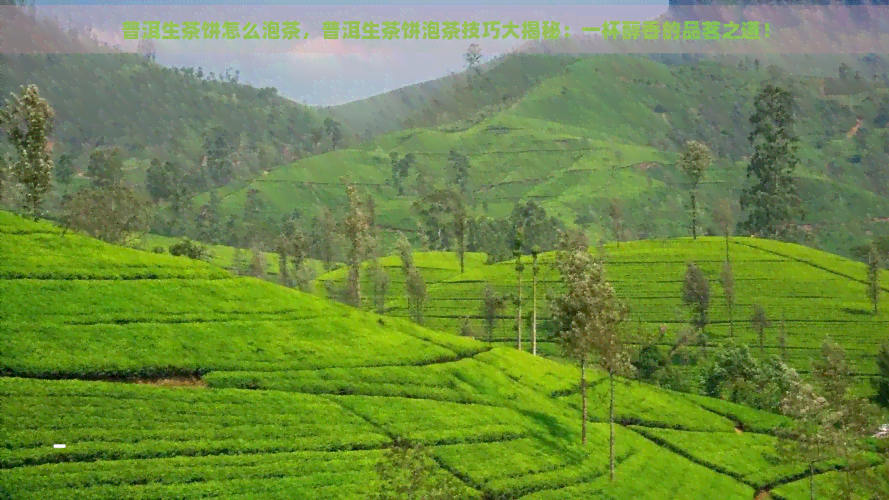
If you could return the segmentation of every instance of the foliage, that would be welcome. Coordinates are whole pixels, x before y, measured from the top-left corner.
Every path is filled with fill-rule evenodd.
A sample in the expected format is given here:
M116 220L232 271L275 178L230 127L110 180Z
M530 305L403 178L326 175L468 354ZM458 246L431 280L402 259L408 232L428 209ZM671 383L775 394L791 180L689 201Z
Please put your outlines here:
M874 316L878 314L878 306L880 291L881 293L880 280L881 258L875 245L872 245L868 257L867 290L867 294L872 303Z
M865 441L875 415L867 402L849 394L852 372L846 361L843 350L828 340L823 344L821 357L813 363L812 372L815 382L814 386L796 380L781 403L782 412L794 418L794 425L781 431L782 441L777 442L777 449L784 460L808 465L811 474L818 463L835 459L843 460L848 468L856 468L869 463ZM837 498L852 499L855 475L844 474ZM815 499L814 479L810 477L810 498Z
M409 310L414 321L419 324L423 324L423 310L424 304L427 298L427 292L425 280L414 264L413 255L410 245L406 238L402 237L398 243L398 248L402 264L402 268L405 281L404 288L407 297Z
M80 230L91 236L110 243L123 243L130 234L145 231L148 214L145 207L145 202L139 194L130 187L117 184L104 187L86 187L64 199L62 204L64 225L68 228Z
M692 308L694 314L693 315L692 325L702 333L708 322L708 317L707 312L710 305L710 288L709 283L700 268L693 263L690 263L686 270L682 293L683 302Z
M759 338L760 351L764 356L765 350L765 329L770 327L772 323L762 306L758 304L754 304L753 309L753 314L751 318L751 323Z
M55 115L53 108L40 94L39 88L35 85L22 86L19 97L14 95L6 101L5 109L0 109L0 131L4 132L13 150L18 156L13 165L13 171L18 182L25 187L25 207L35 218L45 195L50 189L53 164L49 139L53 131Z
M479 45L473 43L468 47L467 51L464 55L467 67L471 69L477 66L480 62L482 58L482 54L481 49Z
M349 276L347 289L348 297L348 303L354 307L360 307L361 303L360 270L361 263L365 255L370 228L365 203L359 196L357 189L354 184L343 178L348 200L348 213L343 222L344 233L349 244L348 255Z
M169 254L176 256L184 256L196 260L204 260L209 258L209 252L203 245L187 238L180 242L169 247Z
M614 398L614 376L630 374L633 369L620 331L629 314L628 308L616 298L613 288L605 278L604 262L591 259L586 236L582 232L562 233L557 265L566 288L566 293L553 301L553 313L558 339L566 355L581 365L582 430L581 441L586 445L586 385L584 374L586 362L596 356L600 365L609 373L610 403L609 419L610 427L610 479L614 482L615 472Z
M695 240L697 237L697 205L696 203L698 186L712 162L712 157L709 148L705 145L696 141L689 141L686 145L678 161L678 166L688 178L690 182L691 210L692 218L692 235Z
M379 482L376 492L370 497L374 500L399 500L406 499L439 500L457 500L465 497L465 486L452 476L437 475L438 467L422 446L413 446L405 442L396 441L386 452L385 457L378 466Z
M766 84L757 95L754 102L755 112L749 119L754 128L748 139L755 151L748 166L747 173L748 178L755 178L755 184L746 189L741 197L741 207L748 212L748 219L742 223L742 228L750 233L769 238L791 238L796 227L790 225L797 222L802 215L801 202L792 176L799 162L798 154L799 140L795 134L794 98L790 92L771 84Z
M101 189L106 188L120 184L123 180L123 164L122 151L117 147L103 147L94 149L89 158L89 162L87 168L87 174L91 180L92 187Z
M875 391L874 402L879 405L885 408L889 408L889 343L883 345L877 356L877 362L878 372L877 376L872 379L872 384Z
M0 279L0 321L5 334L0 339L0 397L4 402L0 487L25 498L88 497L106 500L125 498L280 497L359 500L375 490L374 466L384 457L381 449L397 435L428 447L430 476L458 476L471 486L458 493L474 499L499 495L562 498L615 494L654 500L651 484L642 489L628 486L646 471L678 488L683 477L691 499L752 492L748 486L682 457L701 448L700 442L675 451L642 438L629 426L644 425L718 432L727 449L748 442L731 431L735 423L699 403L649 385L627 382L610 412L608 373L587 369L593 383L590 437L598 443L610 434L602 420L614 413L616 480L612 484L603 476L612 453L601 446L579 448L576 418L578 367L420 327L398 318L375 316L253 278L236 278L207 263L111 246L73 233L60 238L61 230L46 222L34 223L0 212L0 251L11 257L0 262L4 277L40 276L44 279ZM455 274L460 265L453 254L415 255L416 267L439 261L442 269ZM190 387L157 387L172 382L161 377L187 377ZM88 266L93 279L76 279L78 266ZM750 410L744 419L767 422L767 415ZM381 268L401 264L396 257L380 258ZM53 449L61 434L69 447ZM500 266L512 280L513 265ZM144 384L110 383L106 380L149 382ZM53 379L94 378L103 382Z
M773 358L762 360L754 358L747 346L730 340L716 351L712 363L708 365L703 377L703 384L706 396L717 398L724 398L729 401L768 411L778 411L780 402L796 378L795 373L778 360Z

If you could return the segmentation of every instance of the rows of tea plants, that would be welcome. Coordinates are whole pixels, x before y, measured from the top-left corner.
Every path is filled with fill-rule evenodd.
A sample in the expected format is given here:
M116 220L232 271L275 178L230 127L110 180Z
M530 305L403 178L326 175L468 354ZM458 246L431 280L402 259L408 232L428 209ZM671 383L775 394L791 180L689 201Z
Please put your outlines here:
M460 275L460 262L455 252L439 252L414 252L414 264L425 280L427 287L453 277ZM404 286L405 278L400 257L396 254L378 258L377 262L388 278L388 286L385 297L390 299L404 297ZM364 262L362 266L361 285L363 291L361 308L367 310L375 310L376 285L369 270L370 262ZM327 296L326 284L341 288L345 286L349 269L341 268L318 277L315 282L315 292L322 296ZM464 267L467 271L478 268L483 266L487 258L486 253L466 252L464 256Z
M0 415L0 492L23 498L123 499L212 498L251 499L284 498L363 499L374 486L381 449L398 436L429 446L439 474L455 474L466 482L469 499L483 493L528 498L665 498L750 498L751 487L687 459L697 448L678 453L643 437L630 426L703 430L697 436L717 435L723 447L742 446L744 441L734 441L736 420L767 428L769 417L631 382L617 381L617 483L607 480L607 380L599 370L589 369L589 445L580 448L579 368L414 325L403 319L365 313L258 280L211 274L193 277L164 274L178 266L218 269L184 259L104 246L85 262L94 279L25 279L21 277L0 280L4 300L0 309L0 398L4 407ZM88 245L23 223L16 232L0 234L0 244L7 244L7 236L29 238L36 251L52 257L60 269L74 269ZM191 387L173 388L105 381L41 380L20 377L105 379L161 377L199 373L204 381ZM123 262L139 262L143 259L152 279L109 280Z
M147 386L78 381L44 381L14 378L0 378L0 392L4 400L4 410L0 417L5 433L0 454L0 467L7 468L58 462L109 460L308 450L330 450L372 448L381 446L389 439L372 425L333 402L317 396L291 393L224 390L215 391L163 389ZM66 448L53 448L54 443L66 443Z
M863 280L864 269L861 264L796 245L746 238L732 238L729 245L735 284L735 300L730 318L721 279L722 268L725 257L725 239L706 237L697 240L641 241L606 246L607 273L619 296L627 302L631 312L630 327L654 336L662 325L667 326L667 334L660 342L668 345L688 325L691 314L681 297L686 265L692 261L699 265L710 283L711 297L706 331L712 343L734 336L753 347L759 347L760 339L751 322L755 306L763 306L770 321L763 335L764 346L772 353L783 352L791 366L804 371L827 336L849 349L849 358L856 370L863 374L874 373L873 359L882 343L889 341L889 309L883 307L878 315L872 315ZM482 301L486 284L506 300L495 321L493 340L516 344L516 274L513 262L506 262L479 268L431 286L424 309L425 323L430 327L459 334L467 320L477 338L488 340ZM541 255L537 289L539 340L548 340L549 297L562 291L558 273L551 265L555 254ZM523 274L523 349L529 349L531 337L531 269L527 258ZM387 305L389 315L409 317L404 298L393 298ZM559 354L556 345L542 348L548 354ZM779 349L782 335L785 341L783 350Z
M723 498L753 499L754 489L728 476L721 474L664 449L652 443L645 443L642 437L629 444L640 451L627 455L616 471L615 481L611 482L608 474L596 475L579 484L553 489L544 489L521 497L522 500L586 500L592 498L659 500L666 498L687 500ZM656 469L651 468L653 463L659 464ZM608 445L602 442L603 449Z

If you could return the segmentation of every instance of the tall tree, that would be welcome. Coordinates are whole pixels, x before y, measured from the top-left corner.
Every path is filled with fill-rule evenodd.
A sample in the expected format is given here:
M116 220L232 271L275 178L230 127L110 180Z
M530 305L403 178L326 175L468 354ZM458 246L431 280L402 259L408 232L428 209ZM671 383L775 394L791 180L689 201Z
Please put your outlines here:
M102 188L90 186L79 190L63 202L62 208L65 227L81 230L93 237L111 243L122 244L130 234L146 230L146 204L134 190L124 184L115 184Z
M688 141L679 159L678 166L686 175L689 179L690 183L690 189L693 239L696 239L697 233L697 208L696 199L698 186L712 162L712 157L709 148L705 145L696 141Z
M87 168L87 173L91 180L91 184L97 188L106 188L120 183L123 178L123 160L120 148L114 147L101 147L93 150L90 156Z
M346 189L348 204L348 213L344 219L344 232L349 243L348 262L349 269L348 282L348 291L350 303L355 307L359 309L361 302L360 277L360 267L365 251L368 234L368 225L366 209L355 185L347 179L343 179Z
M454 226L454 233L456 242L461 274L465 273L465 261L466 239L468 228L468 218L465 205L461 197L455 195L452 207L452 215Z
M256 278L265 279L267 270L267 264L264 252L262 250L258 245L254 244L251 249L251 253L252 255L249 268L250 275Z
M632 369L629 355L623 344L621 330L628 317L628 308L618 300L610 283L606 280L603 260L593 260L588 249L588 241L583 233L563 233L560 243L560 250L557 264L566 288L565 293L553 301L553 317L558 337L566 355L579 362L581 369L582 421L582 443L586 444L586 391L585 368L591 357L597 356L602 367L608 372L610 387L609 421L610 425L610 451L609 458L610 480L614 480L615 471L614 438L614 376L629 373Z
M497 319L500 311L502 310L505 304L504 298L495 292L490 283L486 283L483 294L482 303L482 314L485 320L486 330L489 342L492 342Z
M871 381L873 387L876 393L874 397L874 402L884 408L889 409L889 343L885 343L882 347L877 356L877 374Z
M63 184L68 184L75 173L72 155L67 154L62 154L59 159L58 163L56 164L55 175L56 180Z
M399 195L404 195L404 184L414 163L414 153L408 153L399 160L396 152L390 152L390 160L392 163L392 170L393 180Z
M4 131L10 144L18 156L12 168L18 181L25 189L24 209L36 218L44 197L50 187L53 168L49 138L52 133L55 114L50 104L40 96L39 88L33 84L22 88L19 96L14 96L6 101L5 109L0 109L0 131Z
M3 204L5 200L5 191L10 185L10 181L12 177L11 172L11 168L12 160L7 154L0 154L0 204Z
M722 198L717 204L714 216L715 221L724 235L725 240L726 262L730 261L729 238L733 234L734 220L734 216L731 203L727 198Z
M324 120L324 129L327 134L331 139L332 144L334 149L337 148L343 136L342 127L340 123L329 117Z
M211 179L217 186L223 186L229 182L233 173L232 156L237 149L234 138L230 132L220 125L214 125L207 128L204 133L203 138L204 160Z
M853 475L847 471L866 464L862 456L866 449L865 442L874 414L873 409L865 401L854 396L850 391L853 373L841 348L827 340L822 347L822 356L814 362L811 371L815 387L796 379L781 405L782 413L794 418L793 426L779 430L781 439L777 442L777 450L784 461L807 464L809 470L810 500L815 500L814 475L819 464L840 458L848 470L840 476L839 496L831 497L852 500Z
M537 285L537 280L539 269L539 246L532 247L532 314L532 354L536 356L537 354L537 297L536 293Z
M616 198L613 198L609 206L609 216L611 220L615 239L617 243L619 249L622 237L622 227L623 209L620 200Z
M470 69L476 68L480 62L482 58L482 54L481 47L477 44L471 44L464 55L464 59L466 62L467 68Z
M523 231L519 228L514 243L515 270L517 277L516 312L516 329L518 338L517 345L518 350L522 350L522 289L522 274L524 270L524 264L522 260Z
M177 164L170 161L162 162L156 158L152 158L146 173L146 188L150 196L156 201L161 201L170 199L174 194L175 189L182 174L181 168Z
M316 257L324 262L324 267L325 271L331 270L332 264L335 257L335 250L336 222L332 211L326 207L321 207L313 222L312 231L312 243Z
M511 244L520 228L523 233L523 241L522 250L524 254L529 254L532 247L536 245L544 249L555 249L558 243L559 232L563 225L556 217L549 216L544 208L534 201L529 201L525 203L517 203L509 217L509 221L511 225L511 240L507 240L507 245Z
M735 288L734 277L730 261L726 260L723 265L721 277L721 281L730 323L730 336L734 337L733 312L735 300Z
M755 151L747 168L747 178L756 178L754 184L744 190L740 200L742 209L749 215L740 227L749 233L771 238L789 239L796 233L794 222L804 214L793 177L794 170L799 162L797 155L798 140L793 129L795 124L794 99L791 92L767 83L756 97L754 103L755 111L749 120L754 128L748 138Z
M386 269L379 265L378 261L374 259L370 268L372 280L374 288L374 300L376 312L382 315L385 311L385 303L390 284L390 278Z
M463 155L452 149L449 153L448 162L453 172L455 183L461 194L465 196L468 195L469 173L469 160L467 156Z
M407 239L402 236L397 245L402 264L402 270L405 278L405 290L408 300L409 310L414 320L417 324L423 324L423 308L426 298L426 287L425 282L421 274L414 264L412 249Z
M754 311L751 320L752 325L755 331L757 332L759 340L761 357L765 355L764 346L765 329L771 326L771 322L762 306L758 304L753 304Z
M290 251L290 247L291 243L286 233L280 234L276 242L275 250L278 255L279 261L279 274L280 284L286 287L290 287L289 270L289 263L288 259Z
M710 303L710 290L709 283L701 269L693 263L689 263L687 267L683 284L682 297L683 301L686 305L690 306L693 312L692 326L697 330L699 335L705 335L704 329L708 323L708 311Z
M881 257L876 245L872 243L868 254L867 293L868 297L872 303L874 316L878 315L878 307L879 297L881 289L879 279L881 264Z
M310 239L305 232L298 228L293 231L290 248L292 266L294 273L294 279L299 289L307 294L312 292L311 280L315 277L314 272L307 264L311 247Z

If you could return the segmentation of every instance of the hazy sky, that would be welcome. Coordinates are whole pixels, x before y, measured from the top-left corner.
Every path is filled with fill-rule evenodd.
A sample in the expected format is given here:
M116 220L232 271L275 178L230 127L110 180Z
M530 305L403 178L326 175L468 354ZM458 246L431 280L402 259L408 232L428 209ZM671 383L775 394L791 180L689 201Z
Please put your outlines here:
M483 3L460 1L419 2L408 0L361 2L335 1L313 6L308 2L268 2L245 4L180 0L173 2L155 1L150 4L138 2L112 2L89 0L77 2L37 1L38 12L81 27L89 25L101 40L135 51L137 41L123 39L122 21L235 21L256 23L261 31L263 21L299 21L303 33L308 32L310 38L298 41L268 40L157 40L158 63L179 66L202 66L206 72L218 72L228 67L240 69L241 81L258 86L274 86L284 95L308 104L327 105L359 99L410 84L435 78L464 68L463 54L470 43L479 43L486 58L509 50L527 41L513 38L506 40L483 39L368 41L323 39L322 21L369 21L380 24L384 21L461 21L490 22L555 21L570 28L570 33L578 37L582 26L601 26L605 20L640 20L654 18L667 10L667 1L595 2L574 0L556 2L487 0Z

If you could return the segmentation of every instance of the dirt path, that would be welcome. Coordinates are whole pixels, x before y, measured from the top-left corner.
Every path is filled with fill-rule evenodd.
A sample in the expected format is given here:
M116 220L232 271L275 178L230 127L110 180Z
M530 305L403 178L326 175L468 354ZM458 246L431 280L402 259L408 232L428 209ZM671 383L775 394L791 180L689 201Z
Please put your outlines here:
M851 128L847 134L847 138L851 138L854 137L862 124L863 120L861 117L857 117L856 124Z

